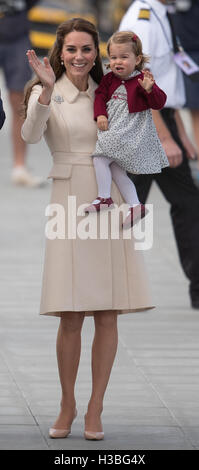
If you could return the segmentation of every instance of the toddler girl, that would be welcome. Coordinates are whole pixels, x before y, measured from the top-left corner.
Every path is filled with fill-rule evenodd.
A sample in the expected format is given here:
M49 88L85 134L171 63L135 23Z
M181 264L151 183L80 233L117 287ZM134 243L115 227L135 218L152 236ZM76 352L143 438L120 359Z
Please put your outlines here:
M98 196L84 212L92 212L114 207L114 203L111 197L111 183L113 178L119 189L125 201L130 207L122 228L129 228L146 214L145 206L139 201L134 183L128 178L126 171L136 174L160 173L164 167L169 166L169 162L158 137L152 115L151 109L161 109L166 101L166 94L155 84L152 74L148 71L140 72L149 58L143 54L141 40L131 31L114 33L108 41L107 48L111 71L104 76L95 92L94 117L97 121L98 131L98 138L93 156L93 160L98 188Z

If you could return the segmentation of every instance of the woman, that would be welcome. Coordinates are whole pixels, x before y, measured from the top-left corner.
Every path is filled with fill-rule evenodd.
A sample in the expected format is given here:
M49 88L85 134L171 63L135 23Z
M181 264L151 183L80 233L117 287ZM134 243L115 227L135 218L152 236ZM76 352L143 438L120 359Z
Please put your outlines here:
M60 316L60 323L57 340L57 357L62 390L61 411L50 432L50 437L67 437L73 420L76 414L76 405L74 390L80 356L81 342L81 330L85 315L94 315L95 335L92 348L92 392L85 418L85 439L103 439L104 435L102 428L101 417L103 406L103 400L116 352L118 339L117 326L117 314L147 309L152 307L144 266L139 252L134 249L133 240L115 239L100 236L89 238L80 230L85 222L89 220L92 226L98 219L98 214L90 214L87 219L83 211L76 216L76 210L69 207L72 197L78 209L81 204L86 204L93 199L97 189L92 159L92 154L96 144L97 130L93 115L94 92L103 74L99 51L98 34L93 24L78 17L63 23L58 27L56 41L49 58L45 58L42 65L32 50L27 52L29 62L38 77L27 89L24 102L27 110L26 118L22 130L22 136L28 143L37 143L43 134L52 153L54 164L49 176L53 181L51 202L64 209L65 219L64 231L59 238L47 237L40 314ZM117 188L114 184L112 191L115 202L120 206L123 201ZM78 219L78 234L72 230Z

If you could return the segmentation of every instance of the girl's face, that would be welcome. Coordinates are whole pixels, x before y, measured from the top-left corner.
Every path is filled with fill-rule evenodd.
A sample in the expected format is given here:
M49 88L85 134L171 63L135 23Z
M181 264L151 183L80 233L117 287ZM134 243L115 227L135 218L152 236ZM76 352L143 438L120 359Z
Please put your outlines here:
M97 53L93 39L92 35L85 32L73 31L64 37L64 42L61 54L61 58L64 62L68 78L72 80L75 79L84 79L88 74L92 68L96 57Z
M132 45L130 43L116 44L112 43L110 46L110 51L109 55L110 63L110 67L113 73L117 76L123 79L127 78L135 69L136 65L138 65L139 64L141 60L141 56L136 56L133 51L132 49Z

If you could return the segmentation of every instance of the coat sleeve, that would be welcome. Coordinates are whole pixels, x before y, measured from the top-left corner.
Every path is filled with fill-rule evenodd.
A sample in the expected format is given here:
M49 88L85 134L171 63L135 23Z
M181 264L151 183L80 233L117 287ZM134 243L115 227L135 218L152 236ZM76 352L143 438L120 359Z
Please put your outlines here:
M3 108L3 104L1 98L0 99L0 129L2 128L5 120L5 113Z
M140 92L141 93L144 95L147 102L149 106L149 108L151 108L155 110L159 110L163 108L166 102L167 96L163 90L158 87L156 83L153 84L152 91L149 93L141 86L139 82L137 82Z
M106 104L108 100L108 94L109 84L107 75L105 75L102 79L99 86L98 87L95 91L94 110L94 119L97 120L97 118L99 115L103 115L107 117L108 119L108 116L106 108Z
M39 85L35 85L32 90L29 100L27 114L27 116L21 130L21 135L24 141L30 144L36 143L40 141L43 135L47 128L47 122L50 115L50 105L43 105L38 102L38 99L41 93L42 87Z

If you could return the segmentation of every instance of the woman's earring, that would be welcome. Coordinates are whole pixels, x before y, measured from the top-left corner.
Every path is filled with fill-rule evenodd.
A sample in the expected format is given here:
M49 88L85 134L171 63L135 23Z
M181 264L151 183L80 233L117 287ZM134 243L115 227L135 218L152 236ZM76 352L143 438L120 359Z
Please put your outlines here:
M97 65L96 64L94 60L93 66Z
M64 63L64 62L61 58L61 64L63 67Z

